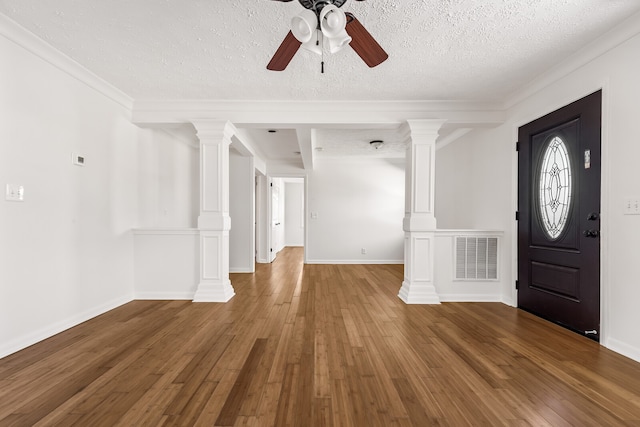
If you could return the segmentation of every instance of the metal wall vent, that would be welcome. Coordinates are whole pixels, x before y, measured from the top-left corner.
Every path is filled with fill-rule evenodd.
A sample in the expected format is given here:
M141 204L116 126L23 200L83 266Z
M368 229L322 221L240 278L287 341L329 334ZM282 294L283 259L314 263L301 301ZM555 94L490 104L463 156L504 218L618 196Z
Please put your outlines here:
M460 280L497 280L498 237L476 237L456 236L455 241L455 279Z

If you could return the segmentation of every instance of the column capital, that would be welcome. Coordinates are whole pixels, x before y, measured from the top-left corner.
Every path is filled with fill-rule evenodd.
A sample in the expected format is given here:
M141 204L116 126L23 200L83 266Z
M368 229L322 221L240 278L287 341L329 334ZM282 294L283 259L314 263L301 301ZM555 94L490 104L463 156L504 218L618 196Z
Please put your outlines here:
M403 139L409 143L416 144L416 143L427 144L431 143L435 144L436 140L439 135L439 131L446 121L443 119L423 119L415 120L408 120L401 126L400 131L404 138Z
M196 119L191 121L196 130L199 139L201 143L206 142L223 142L229 144L231 143L231 139L237 132L237 128L229 121L217 119Z

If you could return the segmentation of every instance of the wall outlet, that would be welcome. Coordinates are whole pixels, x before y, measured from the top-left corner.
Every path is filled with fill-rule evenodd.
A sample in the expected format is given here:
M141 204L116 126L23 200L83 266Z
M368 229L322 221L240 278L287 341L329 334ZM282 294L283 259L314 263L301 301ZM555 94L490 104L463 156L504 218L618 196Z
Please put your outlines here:
M624 214L627 215L640 215L640 197L629 197L631 198L626 198L624 202Z
M5 199L8 201L17 201L21 202L24 201L24 187L20 185L12 184L6 184L6 192Z
M361 253L362 255L366 255L367 251L366 252L366 248L361 248Z

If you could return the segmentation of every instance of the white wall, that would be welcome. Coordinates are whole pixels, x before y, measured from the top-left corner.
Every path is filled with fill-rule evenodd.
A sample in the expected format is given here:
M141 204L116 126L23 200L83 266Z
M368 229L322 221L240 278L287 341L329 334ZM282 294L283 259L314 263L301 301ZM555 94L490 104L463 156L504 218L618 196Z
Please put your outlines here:
M255 199L256 207L256 262L261 263L268 263L272 261L272 255L270 249L270 233L271 229L269 209L270 203L269 177L256 172L256 195Z
M509 196L511 192L511 182L503 178L511 174L511 164L512 152L507 149L509 145L515 150L515 141L510 144L509 133L503 130L501 134L497 130L477 130L469 133L454 143L450 144L436 152L436 191L435 209L438 229L488 229L505 230L505 225L515 218Z
M314 171L308 175L307 245L305 249L308 263L402 263L404 234L402 227L404 212L404 189L405 183L404 160L374 159L350 159L330 159L317 161ZM366 254L361 253L362 248L366 249Z
M285 204L286 196L284 182L283 178L273 178L271 182L271 192L272 196L271 201L271 227L272 225L271 242L272 256L274 256L285 247L285 229L284 225L285 221Z
M305 218L304 207L304 179L296 179L301 182L285 181L285 213L284 217L285 235L285 246L304 246L304 222Z
M231 220L231 228L229 234L229 266L230 272L253 272L255 268L255 238L254 234L255 226L255 174L252 157L243 156L232 149L230 153L230 203L229 208Z
M640 197L640 170L635 163L640 156L640 143L637 129L640 83L637 76L640 69L640 34L636 36L521 101L508 110L507 122L499 128L471 133L457 143L438 151L437 212L440 225L440 217L455 216L459 224L502 228L506 231L505 242L512 242L510 249L514 261L516 256L514 246L515 222L512 217L517 201L516 185L517 179L516 157L514 149L518 127L603 87L602 187L602 343L614 350L640 361L640 335L636 327L640 324L640 311L636 308L640 297L637 269L638 252L635 248L640 240L640 216L623 215L623 202L626 197ZM465 172L440 166L456 161L471 167L468 177L470 185L466 191L458 184L456 191L461 191L457 200L467 200L464 212L453 212L456 206L441 195L448 190L447 183L459 180L458 174ZM510 286L504 292L506 300L513 291Z
M139 229L134 231L135 287L135 299L157 300L176 299L193 299L200 279L200 249L199 232L195 229Z
M138 228L195 228L199 211L199 153L198 146L189 141L183 140L160 129L147 129L141 131L141 137L138 144L138 182L139 192L138 207L139 211Z
M131 226L136 220L136 141L140 130L130 123L128 109L4 37L0 37L0 146L0 185L3 190L7 183L23 185L25 190L25 202L0 202L0 357L15 351L133 299L133 250ZM83 155L87 161L83 168L71 164L71 152Z

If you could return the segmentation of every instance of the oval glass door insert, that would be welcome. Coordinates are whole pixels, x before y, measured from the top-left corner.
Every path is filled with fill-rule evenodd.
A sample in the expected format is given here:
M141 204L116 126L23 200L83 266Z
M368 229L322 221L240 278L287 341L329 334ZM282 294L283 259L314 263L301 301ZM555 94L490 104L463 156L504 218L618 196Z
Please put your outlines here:
M549 239L555 240L560 237L566 226L572 200L572 172L567 148L563 140L556 136L549 143L543 155L539 179L539 212L543 228Z

